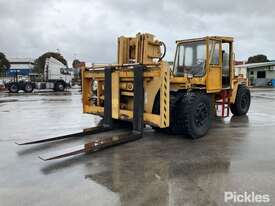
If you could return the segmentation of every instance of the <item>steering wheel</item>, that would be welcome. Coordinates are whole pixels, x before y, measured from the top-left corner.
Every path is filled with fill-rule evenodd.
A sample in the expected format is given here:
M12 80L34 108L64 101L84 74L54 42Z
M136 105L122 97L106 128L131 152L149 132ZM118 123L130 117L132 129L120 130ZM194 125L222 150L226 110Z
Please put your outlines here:
M196 61L196 65L202 65L205 61L205 59L201 58L197 58Z

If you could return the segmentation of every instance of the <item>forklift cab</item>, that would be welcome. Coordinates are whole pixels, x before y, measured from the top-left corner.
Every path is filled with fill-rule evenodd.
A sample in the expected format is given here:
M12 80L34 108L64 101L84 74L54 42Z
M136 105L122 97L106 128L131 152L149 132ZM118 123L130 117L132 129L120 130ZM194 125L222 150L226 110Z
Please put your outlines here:
M204 40L199 40L197 41L190 41L182 42L178 43L176 53L175 61L173 71L175 76L186 76L197 77L201 77L205 75L206 56L206 41Z
M223 89L230 88L231 78L230 78L232 71L233 49L232 44L234 39L230 37L218 37L208 37L197 39L185 40L177 41L177 46L175 59L174 63L173 72L175 76L182 76L190 78L201 78L205 77L205 81L206 87L208 92L215 92L219 91Z

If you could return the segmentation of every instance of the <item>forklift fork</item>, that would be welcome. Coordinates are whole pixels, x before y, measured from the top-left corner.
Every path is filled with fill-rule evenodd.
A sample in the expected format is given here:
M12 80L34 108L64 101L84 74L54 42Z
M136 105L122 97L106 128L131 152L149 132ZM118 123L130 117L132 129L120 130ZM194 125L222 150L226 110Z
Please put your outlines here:
M144 122L143 118L144 108L144 104L140 104L140 102L144 102L143 74L145 66L143 65L137 65L133 67L134 75L134 106L133 110L132 131L109 137L103 137L87 143L63 150L39 156L39 158L46 161L48 160L57 159L74 155L82 153L88 153L97 151L120 144L136 140L142 137L143 135ZM105 67L104 70L105 75L104 84L104 113L103 124L96 127L88 128L78 132L71 134L67 134L59 136L40 139L36 140L16 142L17 145L23 145L41 143L54 141L74 137L76 137L108 131L115 129L114 122L112 115L112 73L114 69L113 67Z

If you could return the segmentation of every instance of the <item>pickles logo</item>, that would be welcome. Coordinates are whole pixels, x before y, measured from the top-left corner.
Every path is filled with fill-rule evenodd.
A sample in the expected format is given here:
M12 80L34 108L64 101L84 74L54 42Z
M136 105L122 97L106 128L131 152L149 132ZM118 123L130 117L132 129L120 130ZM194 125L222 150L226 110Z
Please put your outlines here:
M269 203L270 201L270 196L267 194L257 194L254 192L249 192L239 193L230 191L226 191L225 193L224 191L224 202L227 203Z

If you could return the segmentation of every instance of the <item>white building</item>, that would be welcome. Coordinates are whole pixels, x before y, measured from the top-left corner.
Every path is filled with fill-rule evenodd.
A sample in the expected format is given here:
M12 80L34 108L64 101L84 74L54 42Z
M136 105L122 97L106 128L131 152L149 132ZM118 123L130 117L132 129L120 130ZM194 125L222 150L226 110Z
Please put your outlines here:
M250 84L256 86L265 86L269 85L271 81L275 79L275 61L273 61L269 62L254 63L239 65L235 65L235 75L241 74L248 79Z

